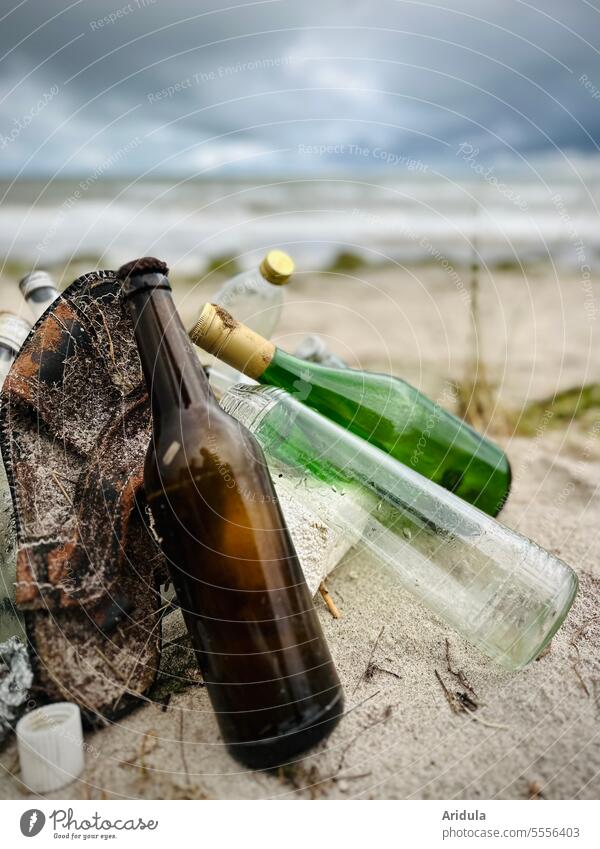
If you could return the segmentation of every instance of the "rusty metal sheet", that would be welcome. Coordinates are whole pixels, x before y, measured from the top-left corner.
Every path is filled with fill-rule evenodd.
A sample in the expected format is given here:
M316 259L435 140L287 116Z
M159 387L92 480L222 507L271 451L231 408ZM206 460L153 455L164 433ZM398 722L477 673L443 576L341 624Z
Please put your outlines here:
M150 411L132 326L114 273L100 270L79 278L61 295L32 331L7 377L1 394L0 443L13 498L18 540L16 601L25 616L37 684L49 699L68 699L78 702L89 716L112 716L137 702L154 682L160 658L160 610L159 583L167 578L164 558L150 530L143 492L143 463L150 435Z

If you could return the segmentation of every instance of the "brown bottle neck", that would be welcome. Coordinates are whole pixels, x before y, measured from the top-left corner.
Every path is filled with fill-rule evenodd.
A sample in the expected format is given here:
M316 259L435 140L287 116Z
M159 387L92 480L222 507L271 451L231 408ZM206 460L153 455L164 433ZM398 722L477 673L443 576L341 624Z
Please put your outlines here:
M146 384L151 398L153 415L157 419L177 410L197 406L201 408L215 402L206 377L175 307L170 289L166 286L138 286L128 292L127 303L132 320Z

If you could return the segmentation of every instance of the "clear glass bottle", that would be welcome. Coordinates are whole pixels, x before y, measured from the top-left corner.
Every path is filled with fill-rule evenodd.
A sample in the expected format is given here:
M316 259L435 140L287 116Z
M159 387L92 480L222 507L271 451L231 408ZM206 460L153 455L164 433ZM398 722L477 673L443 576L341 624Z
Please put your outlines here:
M0 458L0 643L14 635L23 637L23 628L21 620L14 606L15 594L16 543L12 499L4 465ZM8 312L0 312L0 388L3 383L19 350L29 333L31 326L25 319Z
M332 368L348 368L348 364L334 353L330 351L325 342L319 335L313 334L307 334L301 341L294 351L294 356L300 359L310 362L314 362Z
M60 293L54 281L48 273L42 270L37 270L29 273L21 279L19 284L22 294L28 305L34 317L36 323L58 296Z
M335 511L336 526L351 533L359 524L365 527L359 544L392 567L401 585L419 598L428 608L490 657L512 670L518 670L537 657L560 626L573 601L578 585L576 574L564 562L416 472L312 410L280 388L239 385L228 390L220 405L249 429L260 443L274 476L287 470L304 479L296 488L297 497L308 507L314 502L310 488L321 490L324 481L345 497L332 499L330 509ZM358 522L356 511L363 510L363 518Z
M403 380L390 375L350 369L332 368L302 360L284 351L233 317L220 306L206 304L191 334L192 341L228 364L263 384L284 388L310 407L493 516L500 511L509 493L511 478L509 461L502 449Z
M219 407L173 304L166 266L154 258L143 258L119 269L152 405L152 437L145 460L144 487L189 632L224 739L232 755L246 765L262 769L283 763L323 739L338 721L344 705L342 689L287 528L259 444L249 432Z
M283 286L288 283L294 271L294 263L289 255L279 250L271 250L265 256L259 266L240 273L227 281L212 298L212 302L235 314L251 328L266 338L271 338L278 325L284 301ZM221 395L230 386L238 382L251 382L239 371L213 358L210 364L209 380L212 387Z

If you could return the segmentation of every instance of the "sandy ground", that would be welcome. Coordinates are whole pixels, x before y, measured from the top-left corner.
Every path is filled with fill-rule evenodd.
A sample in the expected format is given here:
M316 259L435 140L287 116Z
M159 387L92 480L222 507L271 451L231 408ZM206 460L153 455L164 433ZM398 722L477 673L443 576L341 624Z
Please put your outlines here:
M291 350L305 331L326 334L332 347L354 365L392 371L449 403L446 382L472 378L474 344L491 385L492 418L513 465L515 483L503 520L569 562L580 576L581 590L571 614L551 644L550 652L516 675L496 667L432 617L398 587L392 573L352 551L327 582L343 616L335 621L319 601L318 610L346 691L348 714L328 741L277 775L244 771L224 752L205 690L195 685L172 697L167 707L147 704L118 723L88 736L87 768L81 779L53 795L57 798L511 798L598 798L600 789L600 649L599 494L600 440L589 416L556 428L553 423L525 438L505 424L526 403L599 379L600 348L593 338L595 305L600 302L600 284L586 290L574 274L560 277L549 268L496 272L481 276L478 328L473 325L462 288L440 267L361 272L351 276L301 276L290 291L279 338ZM19 781L16 751L13 742L0 753L0 798L21 798L28 793ZM436 676L436 670L451 691L465 690L450 669L466 677L480 706L474 715L453 713ZM202 291L177 290L184 318L190 322L206 289ZM0 308L13 297L10 287L1 288Z

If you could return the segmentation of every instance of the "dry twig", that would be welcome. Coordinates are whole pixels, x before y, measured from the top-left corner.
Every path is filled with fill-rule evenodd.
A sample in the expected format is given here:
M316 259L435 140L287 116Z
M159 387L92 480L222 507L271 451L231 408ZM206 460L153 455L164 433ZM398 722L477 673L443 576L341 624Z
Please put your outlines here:
M190 776L186 758L185 754L184 735L184 718L183 709L180 709L180 744L182 761L186 778L186 786L189 788L191 784Z
M477 696L472 686L466 678L462 670L458 669L458 670L453 669L450 660L450 646L449 639L446 637L445 644L445 654L448 672L454 676L459 682L471 695L476 705L477 702Z
M533 800L542 800L545 798L542 791L542 787L539 782L535 781L529 781L527 789L528 795L528 799Z
M367 676L367 674L371 666L373 657L382 636L385 628L385 626L382 626L370 653L365 669L358 680L352 692L352 696L354 694L362 682Z
M508 730L509 726L502 724L494 723L484 719L474 712L480 707L468 694L459 692L453 693L448 689L440 674L437 669L434 672L444 692L445 696L452 711L457 714L466 713L470 718L486 727L501 730Z
M320 582L319 591L329 611L334 619L338 619L341 618L341 613L337 607L330 594L324 582Z
M590 691L584 680L579 667L582 661L578 644L578 640L584 635L586 629L592 624L599 620L600 620L600 616L595 616L583 623L570 640L570 645L576 652L576 658L572 658L572 668L582 688L589 698L591 695Z

